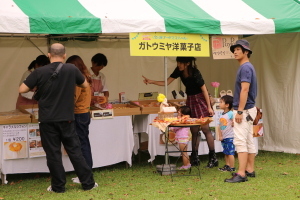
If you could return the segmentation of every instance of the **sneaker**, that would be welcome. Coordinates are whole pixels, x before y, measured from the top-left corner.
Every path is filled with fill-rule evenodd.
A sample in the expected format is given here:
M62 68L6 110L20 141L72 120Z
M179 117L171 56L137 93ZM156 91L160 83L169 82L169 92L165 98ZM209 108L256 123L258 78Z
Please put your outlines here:
M47 189L47 191L51 192L55 192L52 190L52 186L49 186Z
M218 168L218 170L225 172L227 171L231 171L231 169L228 165L224 165L222 168Z
M98 187L98 183L95 182L94 186L90 189L86 189L86 191L89 190L91 190Z
M191 164L190 164L186 166L184 166L184 165L177 169L180 170L189 170L187 169L191 168Z
M74 177L76 178L72 178L73 183L79 183L80 184L81 183L78 177Z
M61 192L55 191L53 190L51 184L47 189L47 191L51 192L60 193L64 193L66 191L59 191Z
M243 177L237 173L234 173L233 177L229 179L225 179L224 182L233 183L245 182L248 181L247 176Z
M256 171L251 172L251 173L247 171L245 171L246 176L251 177L256 177L255 172Z
M250 173L247 171L245 171L246 176L249 177L256 177L255 172L254 170L252 173ZM236 173L232 173L233 177Z

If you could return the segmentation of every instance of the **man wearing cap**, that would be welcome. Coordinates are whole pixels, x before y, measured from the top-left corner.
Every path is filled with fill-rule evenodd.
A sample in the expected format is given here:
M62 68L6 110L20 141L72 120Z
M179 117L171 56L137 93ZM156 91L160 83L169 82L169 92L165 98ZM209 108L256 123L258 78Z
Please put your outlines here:
M240 66L237 73L235 85L234 97L233 101L234 115L234 143L238 156L239 168L237 173L233 173L231 179L225 179L225 182L235 183L248 181L247 177L255 177L254 165L255 157L257 152L254 144L253 137L253 120L256 115L255 99L257 95L257 83L256 74L255 70L253 66L249 61L250 56L252 53L248 40L237 40L235 44L230 47L231 52L234 54L235 59L239 62Z

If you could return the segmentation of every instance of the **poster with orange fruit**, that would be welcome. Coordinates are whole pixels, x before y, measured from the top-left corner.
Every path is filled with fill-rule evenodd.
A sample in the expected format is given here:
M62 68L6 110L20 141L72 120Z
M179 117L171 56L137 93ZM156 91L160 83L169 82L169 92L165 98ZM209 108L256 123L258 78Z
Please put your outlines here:
M28 149L27 140L28 142L27 131L28 125L26 124L13 124L9 125L3 125L3 159L16 159L27 158L28 156Z

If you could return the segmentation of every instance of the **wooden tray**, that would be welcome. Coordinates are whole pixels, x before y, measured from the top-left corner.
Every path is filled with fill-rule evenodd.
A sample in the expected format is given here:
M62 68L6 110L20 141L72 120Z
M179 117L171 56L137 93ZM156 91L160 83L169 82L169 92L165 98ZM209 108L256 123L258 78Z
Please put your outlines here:
M126 104L112 104L114 116L125 116L136 115L140 115L141 113L141 108L139 106L128 103ZM93 110L103 110L103 109L93 106L91 106L90 109Z
M131 104L138 106L141 108L141 114L157 114L160 110L160 106L159 108L160 103L155 100L138 100L134 101L130 101ZM151 107L149 106L150 104L155 105L157 106L151 106Z
M30 114L31 122L32 123L37 123L39 122L32 113L30 113L25 109L31 109L38 108L38 104L34 104L32 105L18 105L17 109L18 109L22 112L26 114Z

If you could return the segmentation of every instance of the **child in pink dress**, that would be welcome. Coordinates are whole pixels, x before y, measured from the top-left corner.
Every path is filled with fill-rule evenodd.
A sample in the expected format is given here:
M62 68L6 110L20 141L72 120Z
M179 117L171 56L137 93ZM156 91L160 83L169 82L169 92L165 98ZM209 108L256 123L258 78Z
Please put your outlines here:
M181 152L183 162L183 166L182 166L178 169L182 170L186 170L190 168L191 166L189 156L186 151L187 151L188 144L189 140L189 132L190 128L188 127L172 127L169 129L175 132L175 142L176 140L179 145L179 148ZM178 118L180 118L184 115L190 115L191 111L191 109L187 106L183 106L178 109Z

